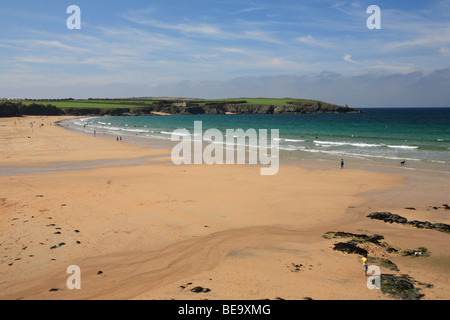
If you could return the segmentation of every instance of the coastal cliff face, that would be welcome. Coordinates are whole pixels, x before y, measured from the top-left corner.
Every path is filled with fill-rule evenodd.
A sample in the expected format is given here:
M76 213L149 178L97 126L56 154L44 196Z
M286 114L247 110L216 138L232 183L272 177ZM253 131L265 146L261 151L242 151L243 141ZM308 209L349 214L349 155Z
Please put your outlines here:
M174 114L299 114L322 113L361 113L361 111L345 106L341 106L320 102L313 103L302 103L279 106L273 105L251 104L207 103L203 105L197 105L193 104L188 106L162 106L156 111Z
M246 105L241 107L233 105L227 105L226 108L228 112L238 113L259 114L297 114L320 113L359 113L360 111L351 108L345 107L324 103L319 102L314 104L293 104L288 106L256 105Z

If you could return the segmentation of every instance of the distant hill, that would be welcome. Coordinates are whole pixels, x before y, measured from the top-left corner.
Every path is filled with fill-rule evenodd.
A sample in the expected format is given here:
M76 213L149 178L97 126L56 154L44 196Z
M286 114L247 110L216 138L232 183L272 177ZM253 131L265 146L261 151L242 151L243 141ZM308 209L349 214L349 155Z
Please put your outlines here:
M6 100L0 101L0 117L8 117L26 115L108 115L116 116L129 115L181 114L298 114L321 113L361 113L361 111L345 106L341 106L320 101L299 99L244 98L216 100L169 98L129 98L127 99L99 99L77 100L72 99L34 100Z

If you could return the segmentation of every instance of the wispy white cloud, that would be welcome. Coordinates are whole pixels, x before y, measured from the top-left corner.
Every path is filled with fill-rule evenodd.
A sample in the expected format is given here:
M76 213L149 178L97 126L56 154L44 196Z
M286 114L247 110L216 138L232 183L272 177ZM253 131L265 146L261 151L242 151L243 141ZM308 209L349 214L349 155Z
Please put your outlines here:
M332 47L332 45L330 42L319 40L315 38L312 35L308 35L306 36L295 38L295 41L309 45L314 46L322 47L326 47L327 48Z
M249 40L259 42L265 42L282 45L284 42L280 37L279 33L262 29L261 27L267 27L273 25L274 21L253 21L235 20L224 23L213 23L197 22L184 18L179 22L171 23L158 20L141 14L135 14L128 12L121 16L128 21L132 22L141 26L154 28L159 30L174 31L178 32L182 35L195 36L213 40L224 40L228 41L239 40Z
M399 49L411 47L438 47L444 44L450 44L450 26L447 28L440 28L439 30L431 29L426 30L422 30L420 34L411 39L404 40L386 43L386 49Z
M154 19L150 19L139 17L135 15L129 14L124 14L123 17L128 20L134 23L145 26L150 27L158 28L159 29L174 30L184 34L196 33L200 34L211 35L217 36L223 34L223 31L218 27L212 24L200 23L190 21L186 23L172 23L172 24L160 21Z
M345 54L343 58L345 61L355 64L361 65L363 64L352 59L352 55L348 54Z
M67 50L72 51L77 51L79 48L65 44L59 41L55 40L42 40L34 39L32 40L6 40L0 41L1 42L6 43L6 45L4 44L2 45L8 46L12 48L19 48L17 47L24 48L24 47L31 48L36 48L40 47L49 48L54 48Z
M245 54L249 52L247 50L243 48L229 47L225 47L221 48L217 48L218 51L221 51L227 53L234 53Z
M35 46L39 47L39 46L56 48L68 50L73 51L78 49L78 48L64 44L59 41L53 40L28 40L27 43L28 44L31 46Z
M347 15L351 15L351 10L349 10L355 7L351 5L349 6L347 1L338 1L336 2L335 2L328 7L328 9L334 9L339 11Z
M231 14L239 14L251 12L265 10L265 7L251 7L243 9L234 12Z
M441 48L439 51L442 55L446 56L450 56L450 49L448 48Z
M384 70L390 73L394 73L405 74L414 72L416 70L414 66L412 65L392 65L386 64L382 62L380 62L376 64L371 66L372 69Z

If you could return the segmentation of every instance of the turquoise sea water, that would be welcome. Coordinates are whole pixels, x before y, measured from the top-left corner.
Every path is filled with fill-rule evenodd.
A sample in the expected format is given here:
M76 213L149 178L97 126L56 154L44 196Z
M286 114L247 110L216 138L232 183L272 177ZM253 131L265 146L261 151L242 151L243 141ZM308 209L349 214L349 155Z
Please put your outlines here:
M450 171L450 108L373 108L364 110L363 114L318 114L296 115L192 115L92 118L72 120L71 126L91 134L95 129L97 133L121 136L125 139L137 137L152 140L170 140L172 131L183 128L194 133L194 121L202 121L203 129L218 128L225 134L226 129L279 129L279 147L281 157L293 159L354 159L394 164L404 161L412 168L429 168Z

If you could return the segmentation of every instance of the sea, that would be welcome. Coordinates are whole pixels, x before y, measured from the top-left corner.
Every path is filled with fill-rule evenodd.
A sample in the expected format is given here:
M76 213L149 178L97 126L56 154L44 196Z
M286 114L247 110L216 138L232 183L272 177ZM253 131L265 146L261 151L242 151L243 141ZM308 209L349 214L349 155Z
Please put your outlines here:
M132 116L79 118L63 122L62 125L87 134L103 135L117 140L120 136L124 140L155 147L169 146L173 131L184 128L194 135L194 121L201 121L203 130L212 128L220 130L225 137L227 129L244 129L266 130L278 129L278 138L280 160L329 160L338 162L343 158L346 163L359 162L396 166L401 165L410 168L450 171L450 108L360 108L364 113L334 114L291 114L275 115L269 114L235 115L183 115L161 116ZM193 140L200 138L193 136Z

